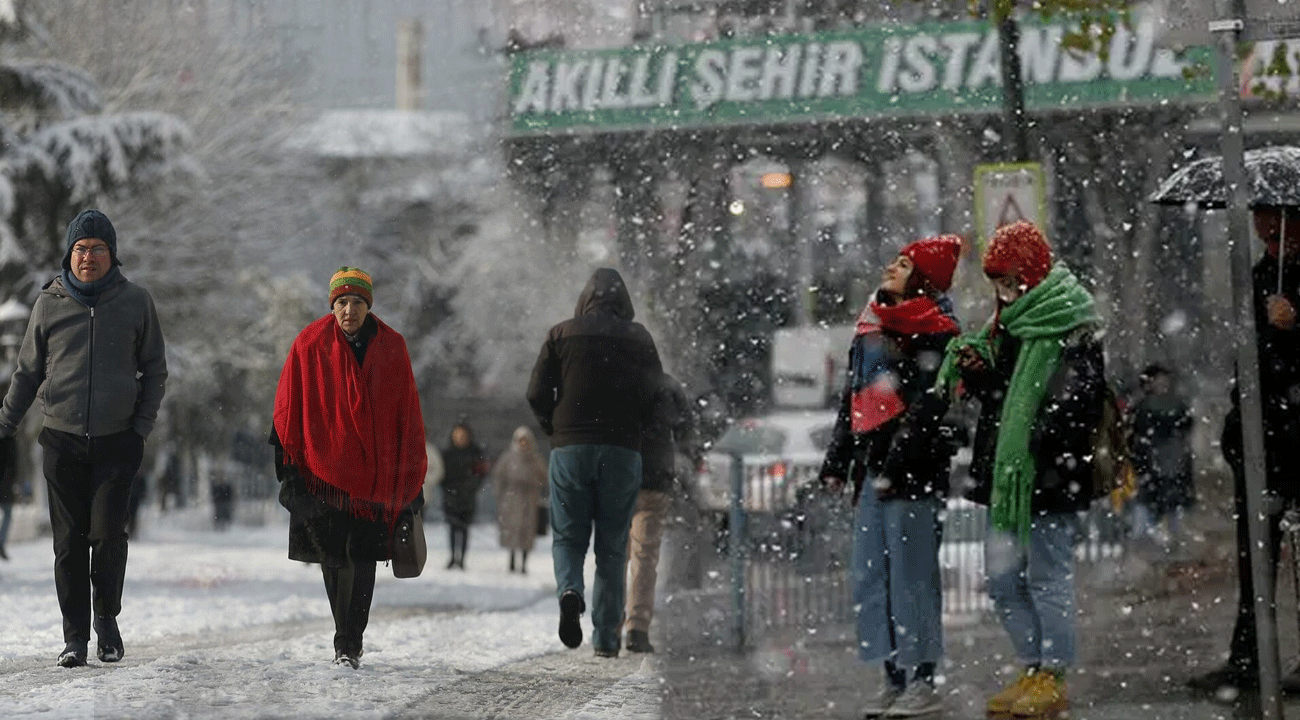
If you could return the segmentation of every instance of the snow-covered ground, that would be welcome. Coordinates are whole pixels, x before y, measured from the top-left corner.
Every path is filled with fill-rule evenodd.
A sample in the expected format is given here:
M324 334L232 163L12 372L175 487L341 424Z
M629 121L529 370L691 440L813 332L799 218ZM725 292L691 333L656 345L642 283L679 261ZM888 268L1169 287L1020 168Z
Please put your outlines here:
M261 528L235 527L224 533L196 530L180 516L176 519L147 517L138 538L132 541L120 624L127 651L122 663L102 665L92 656L88 668L55 668L54 660L62 645L61 621L53 583L51 546L48 538L11 545L9 562L0 565L0 714L7 718L326 718L488 717L511 718L657 718L659 676L653 659L629 654L608 662L593 658L589 644L567 652L556 639L557 612L548 538L539 538L526 576L506 572L506 554L497 546L495 526L475 527L465 571L443 569L447 559L445 527L428 524L429 561L420 579L397 580L381 565L361 670L333 667L332 626L319 568L286 559L287 523L275 522Z

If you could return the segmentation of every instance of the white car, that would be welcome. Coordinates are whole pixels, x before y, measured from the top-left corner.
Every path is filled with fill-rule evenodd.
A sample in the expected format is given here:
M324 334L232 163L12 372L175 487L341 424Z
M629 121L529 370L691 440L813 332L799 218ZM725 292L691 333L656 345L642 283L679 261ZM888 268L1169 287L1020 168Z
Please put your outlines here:
M773 513L793 508L800 488L816 481L836 420L835 411L817 410L813 411L784 411L738 420L712 445L696 475L696 496L701 510L715 514L728 512L731 505L733 456L741 456L743 466L744 507L751 512Z

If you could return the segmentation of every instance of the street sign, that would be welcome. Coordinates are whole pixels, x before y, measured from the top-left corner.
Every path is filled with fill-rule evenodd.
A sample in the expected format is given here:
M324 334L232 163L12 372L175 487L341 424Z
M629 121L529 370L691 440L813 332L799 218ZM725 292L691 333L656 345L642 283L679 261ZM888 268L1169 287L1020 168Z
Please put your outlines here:
M1241 20L1241 40L1250 41L1276 40L1300 37L1300 3L1295 0L1245 0L1243 17L1228 17L1216 11L1215 3L1204 0L1156 0L1150 7L1156 23L1156 45L1162 47L1208 46L1214 43L1211 27L1217 20Z
M974 182L976 233L981 244L986 244L998 227L1023 220L1034 224L1046 233L1048 226L1046 195L1046 178L1042 165L1038 163L1010 163L1006 164L984 164L975 166Z

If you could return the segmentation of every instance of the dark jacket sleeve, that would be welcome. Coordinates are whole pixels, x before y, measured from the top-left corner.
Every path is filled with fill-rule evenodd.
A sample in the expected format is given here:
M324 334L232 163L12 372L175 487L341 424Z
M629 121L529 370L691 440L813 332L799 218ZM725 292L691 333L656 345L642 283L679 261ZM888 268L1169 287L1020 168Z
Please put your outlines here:
M1084 331L1079 335L1067 341L1062 353L1061 363L1048 388L1048 392L1032 430L1030 448L1038 463L1036 490L1043 498L1034 505L1050 511L1070 509L1092 499L1091 457L1093 452L1093 434L1101 418L1105 388L1104 357L1101 345L1091 332Z
M850 347L849 357L843 383L837 415L822 467L818 477L824 479L833 477L846 480L857 445L857 441L851 430L851 412L852 390L851 384L852 352Z
M534 367L527 392L527 399L541 428L548 436L553 433L553 413L559 398L561 379L560 360L556 352L552 333L547 338L540 351Z

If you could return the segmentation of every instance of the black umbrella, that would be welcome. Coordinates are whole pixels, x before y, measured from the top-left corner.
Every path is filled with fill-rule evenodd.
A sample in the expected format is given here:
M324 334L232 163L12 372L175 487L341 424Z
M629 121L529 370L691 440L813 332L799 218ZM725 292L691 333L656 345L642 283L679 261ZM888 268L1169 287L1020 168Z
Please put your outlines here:
M1300 146L1271 146L1244 152L1248 200L1249 207L1300 207ZM1228 189L1224 178L1222 157L1214 156L1200 159L1183 167L1164 180L1148 200L1153 203L1172 205L1193 205L1203 208L1217 209L1227 207ZM1281 264L1285 249L1281 247L1278 254L1279 262L1278 281L1280 294L1282 282ZM1281 243L1285 242L1287 212L1282 212Z

